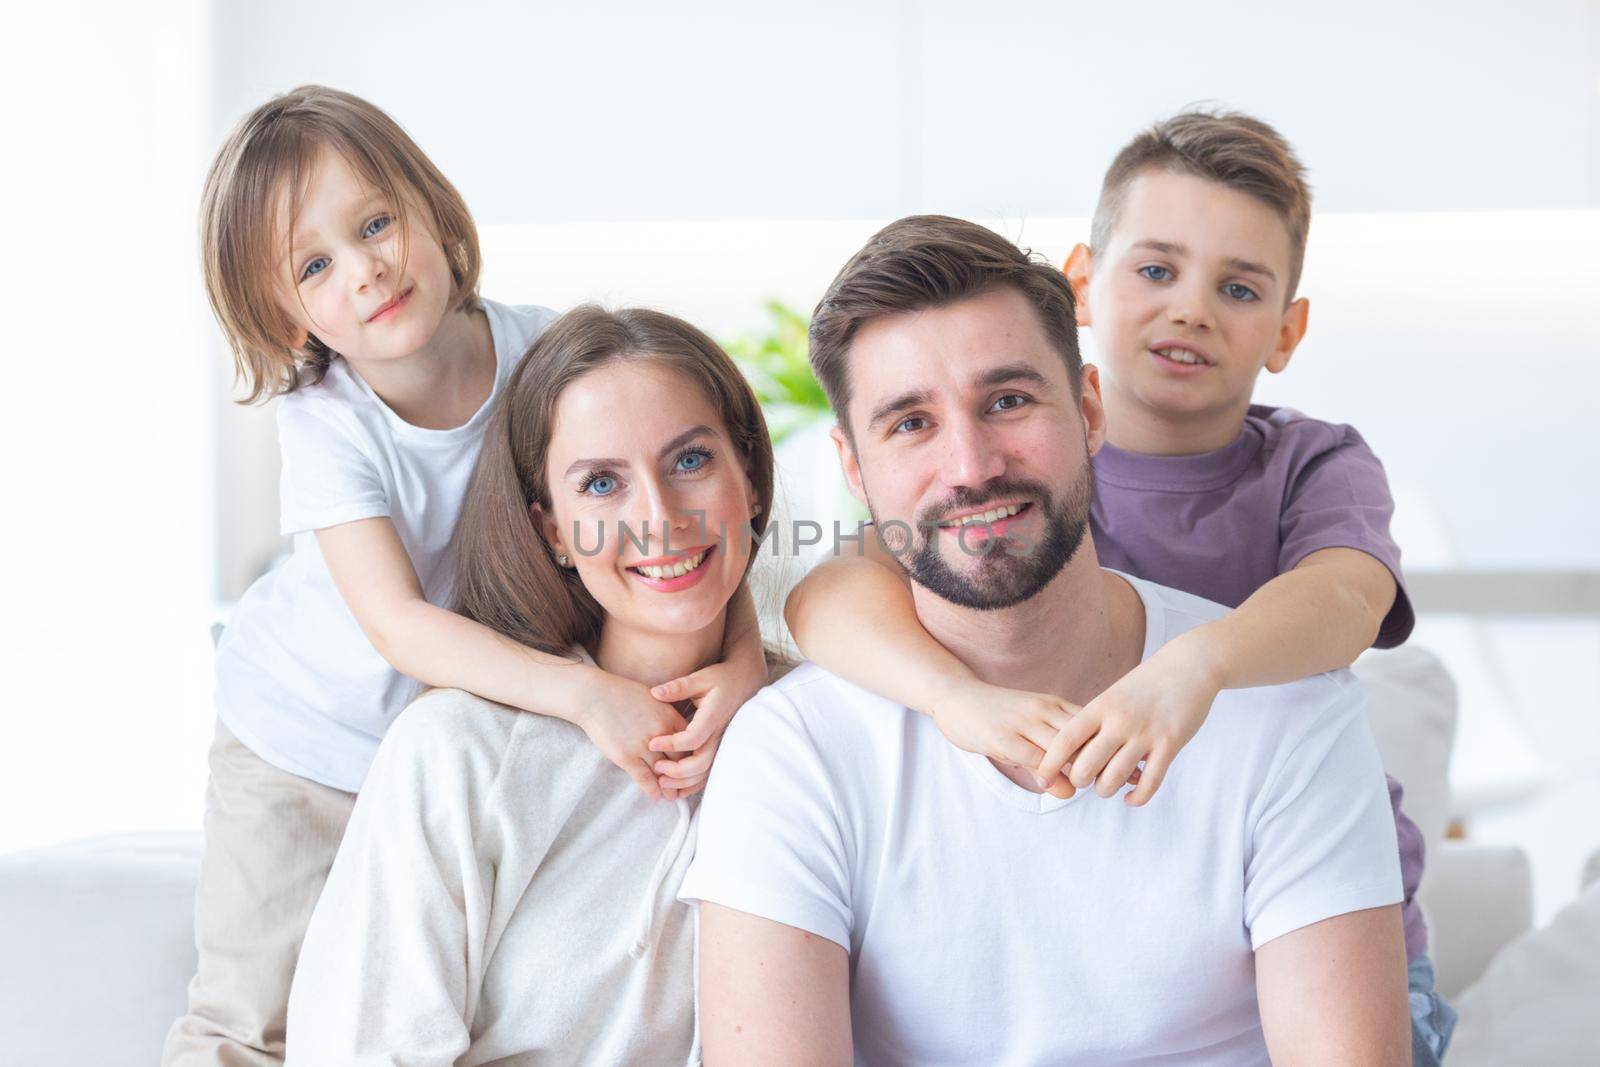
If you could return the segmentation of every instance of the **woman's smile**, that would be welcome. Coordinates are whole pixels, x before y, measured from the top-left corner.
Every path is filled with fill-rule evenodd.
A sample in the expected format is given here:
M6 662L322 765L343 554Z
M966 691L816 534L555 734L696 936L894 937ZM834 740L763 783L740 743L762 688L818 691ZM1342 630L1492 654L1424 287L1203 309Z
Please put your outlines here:
M625 568L634 579L651 589L663 592L678 592L692 587L701 581L709 569L708 564L718 548L715 544L670 557L658 557L646 563L635 564Z

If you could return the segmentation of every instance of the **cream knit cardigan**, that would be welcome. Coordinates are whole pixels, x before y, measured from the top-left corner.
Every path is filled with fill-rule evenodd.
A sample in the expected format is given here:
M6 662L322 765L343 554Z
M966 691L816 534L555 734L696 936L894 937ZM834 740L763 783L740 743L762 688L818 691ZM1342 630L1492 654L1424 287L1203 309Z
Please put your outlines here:
M565 721L511 710L457 690L428 692L400 715L379 748L305 939L290 999L287 1032L289 1065L412 1066L464 1064L698 1064L695 1006L695 919L675 896L694 849L696 811L690 801L651 801L574 726Z

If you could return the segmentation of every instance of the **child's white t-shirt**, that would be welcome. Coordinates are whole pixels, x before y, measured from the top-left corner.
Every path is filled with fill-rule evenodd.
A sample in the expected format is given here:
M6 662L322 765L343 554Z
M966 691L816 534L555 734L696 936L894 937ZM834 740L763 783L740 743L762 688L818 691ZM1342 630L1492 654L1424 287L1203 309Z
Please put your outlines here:
M1396 836L1382 767L1364 717L1364 696L1348 670L1285 685L1223 692L1196 736L1175 760L1157 797L1140 809L1084 791L1065 801L1018 787L984 758L952 747L932 721L807 664L761 692L734 717L725 735L702 804L696 856L679 894L800 928L849 951L856 1064L1155 1064L1217 1065L1268 1064L1254 985L1254 949L1277 937L1331 916L1401 902ZM1129 578L1145 605L1145 659L1166 641L1228 609L1176 590Z
M275 767L341 790L357 791L389 725L422 686L393 669L368 641L332 581L314 531L366 518L386 516L393 522L429 603L450 606L455 566L453 535L488 420L508 374L556 313L542 307L511 307L484 300L498 367L491 396L465 424L448 430L423 429L398 417L342 359L335 359L322 382L283 397L276 416L281 454L281 532L293 536L293 555L254 583L242 597L217 647L215 695L219 718L247 747Z

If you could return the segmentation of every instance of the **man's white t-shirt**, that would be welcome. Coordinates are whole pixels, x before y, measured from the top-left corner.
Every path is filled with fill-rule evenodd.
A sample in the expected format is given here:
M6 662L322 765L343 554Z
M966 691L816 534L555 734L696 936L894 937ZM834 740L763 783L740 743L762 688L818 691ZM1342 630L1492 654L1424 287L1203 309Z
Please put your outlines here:
M420 684L394 670L368 641L331 579L314 531L379 515L391 518L430 604L450 606L455 566L453 535L486 426L505 379L556 312L540 307L511 307L483 300L498 363L492 394L466 423L448 430L424 429L403 421L342 359L335 359L322 382L284 396L276 413L282 464L280 488L281 532L293 536L293 555L255 582L242 597L217 647L215 697L220 720L252 751L279 769L346 791L357 791L390 723L420 690Z
M1065 801L1017 787L984 758L952 747L930 719L860 689L808 663L758 694L735 716L723 739L703 801L697 853L679 895L767 918L828 938L850 952L854 1056L863 1065L1268 1064L1255 993L1253 949L1327 917L1400 902L1402 894L1393 819L1359 684L1344 670L1289 685L1223 692L1196 736L1174 762L1158 795L1142 809L1084 791ZM1172 637L1227 612L1219 604L1129 577L1145 606L1145 659Z

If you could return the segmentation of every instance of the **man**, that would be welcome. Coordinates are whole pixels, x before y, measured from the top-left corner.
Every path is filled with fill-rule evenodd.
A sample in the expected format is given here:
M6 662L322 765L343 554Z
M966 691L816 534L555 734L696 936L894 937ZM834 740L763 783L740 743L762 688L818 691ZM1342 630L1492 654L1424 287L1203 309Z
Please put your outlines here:
M1050 797L1026 770L955 749L929 720L807 664L754 698L728 728L702 809L697 855L680 895L701 902L701 1021L707 1064L1268 1063L1405 1064L1409 1056L1398 860L1382 772L1352 676L1340 671L1289 685L1224 692L1155 800L1141 809L1086 794ZM1105 437L1097 373L1079 364L1068 281L984 228L946 218L916 217L888 226L846 265L819 306L812 328L812 362L840 421L835 437L847 482L882 527L912 530L904 555L920 624L982 680L1084 704L1175 636L1224 612L1220 605L1100 569L1089 530L1090 459Z

